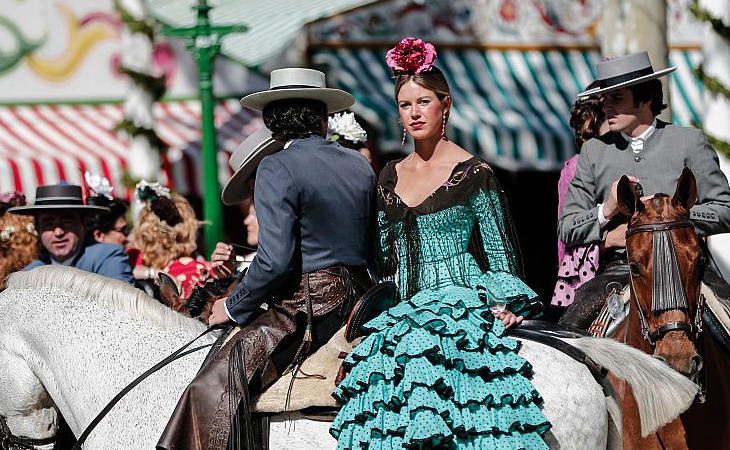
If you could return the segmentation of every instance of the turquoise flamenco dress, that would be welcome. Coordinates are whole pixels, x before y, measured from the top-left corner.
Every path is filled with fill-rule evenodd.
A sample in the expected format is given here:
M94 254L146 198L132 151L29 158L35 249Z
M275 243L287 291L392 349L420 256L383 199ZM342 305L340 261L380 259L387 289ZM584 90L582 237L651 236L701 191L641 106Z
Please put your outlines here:
M508 310L527 318L539 315L541 304L532 290L519 278L518 253L504 195L488 165L481 158L474 157L455 166L448 181L417 207L406 206L393 190L398 180L393 161L381 173L378 198L379 268L383 277L394 277L399 286L400 302L365 325L372 333L346 357L345 365L351 370L332 395L344 405L329 430L338 440L338 449L458 448L463 449L547 449L543 436L551 426L539 407L542 398L529 381L532 365L517 354L519 342L505 336L504 323L494 318L486 303L491 296L506 299Z

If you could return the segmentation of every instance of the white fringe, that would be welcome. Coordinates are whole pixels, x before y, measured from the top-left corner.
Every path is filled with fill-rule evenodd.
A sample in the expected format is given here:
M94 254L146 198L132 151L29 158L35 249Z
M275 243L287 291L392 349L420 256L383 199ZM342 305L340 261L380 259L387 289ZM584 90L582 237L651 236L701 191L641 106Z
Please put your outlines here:
M8 277L7 281L6 290L19 289L33 289L44 288L62 291L81 298L96 302L103 302L112 310L160 327L164 329L196 333L202 332L205 328L204 324L178 313L126 282L70 267L58 265L48 265L35 268L31 270L15 272Z
M672 421L691 406L699 390L696 384L660 360L637 349L608 338L587 338L565 339L565 341L580 349L596 362L630 385L633 391L639 410L642 436L646 437L664 425Z

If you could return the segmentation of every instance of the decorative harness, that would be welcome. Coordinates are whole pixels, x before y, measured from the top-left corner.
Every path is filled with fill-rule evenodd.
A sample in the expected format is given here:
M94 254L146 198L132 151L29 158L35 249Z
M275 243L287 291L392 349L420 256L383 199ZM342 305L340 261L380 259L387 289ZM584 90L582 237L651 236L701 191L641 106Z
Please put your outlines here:
M626 238L638 233L648 232L653 233L653 284L651 313L677 309L682 309L690 313L689 305L679 269L675 246L669 230L684 228L694 228L693 223L689 220L678 220L653 224L645 224L628 227L626 233ZM642 307L637 290L634 285L632 269L630 281L640 319L642 336L652 347L668 333L674 331L683 331L696 342L702 330L702 321L703 297L699 297L693 323L674 321L661 325L656 331L651 331ZM627 245L626 249L630 265L634 263L630 257Z

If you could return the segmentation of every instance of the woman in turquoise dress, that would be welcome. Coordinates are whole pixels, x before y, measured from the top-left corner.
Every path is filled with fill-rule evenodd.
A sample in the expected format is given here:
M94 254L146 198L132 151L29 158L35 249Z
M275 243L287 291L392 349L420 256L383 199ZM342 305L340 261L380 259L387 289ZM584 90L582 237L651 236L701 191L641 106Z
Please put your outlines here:
M387 165L381 173L378 198L379 269L381 277L395 279L399 287L399 302L366 325L371 332L344 361L350 372L333 394L343 405L329 432L338 439L338 449L462 448L467 449L547 449L543 436L551 426L539 407L542 398L529 381L532 366L517 354L519 343L505 336L506 329L540 313L541 304L534 293L520 278L519 255L504 194L488 165L451 142L444 136L451 103L448 85L442 73L433 64L435 49L420 39L407 38L388 53L388 62L398 76L395 93L404 128L414 139L415 151L405 158ZM494 313L489 306L507 305L503 311Z

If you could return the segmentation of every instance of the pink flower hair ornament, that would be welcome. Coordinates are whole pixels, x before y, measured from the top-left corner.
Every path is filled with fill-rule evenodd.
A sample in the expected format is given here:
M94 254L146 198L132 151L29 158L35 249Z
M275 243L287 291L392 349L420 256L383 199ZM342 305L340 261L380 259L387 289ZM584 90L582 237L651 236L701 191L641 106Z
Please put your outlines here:
M402 40L394 47L387 52L386 57L386 63L393 71L396 76L401 75L412 75L428 71L432 68L437 55L437 53L433 45L424 41L419 38L407 37Z

